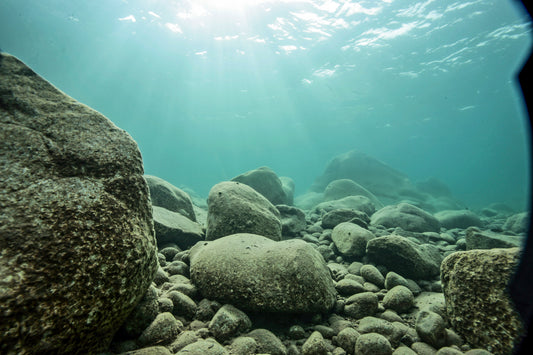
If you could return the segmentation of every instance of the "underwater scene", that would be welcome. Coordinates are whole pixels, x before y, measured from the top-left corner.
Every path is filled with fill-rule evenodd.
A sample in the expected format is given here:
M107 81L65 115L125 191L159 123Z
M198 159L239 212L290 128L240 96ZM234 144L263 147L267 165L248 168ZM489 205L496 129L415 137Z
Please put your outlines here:
M532 46L531 19L520 1L352 0L0 0L0 354L279 354L302 355L516 354L530 323L518 314L529 305L533 277L526 275L527 287L516 281L509 289L524 250L531 219L531 135L528 113L517 77Z

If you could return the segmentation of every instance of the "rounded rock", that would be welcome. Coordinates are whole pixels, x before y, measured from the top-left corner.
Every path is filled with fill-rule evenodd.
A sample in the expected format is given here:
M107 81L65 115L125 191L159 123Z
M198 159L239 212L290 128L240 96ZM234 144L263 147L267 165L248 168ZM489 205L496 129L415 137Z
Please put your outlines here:
M179 321L169 312L165 312L159 314L151 324L146 328L138 339L138 343L142 346L161 344L170 344L177 336L183 327L183 324Z
M369 333L367 334L363 334L359 336L356 342L355 349L355 355L392 355L392 349L391 345L387 339L382 335L375 333Z
M422 310L418 315L416 320L415 329L421 340L430 345L438 349L446 345L447 340L447 336L444 319L441 316L434 312Z
M364 292L353 295L346 300L346 304L344 310L345 314L349 316L357 319L373 315L377 312L378 308L378 299L377 295L372 292Z
M414 306L414 298L413 294L406 286L398 285L389 290L383 299L383 307L391 309L399 313L403 313L406 312Z
M385 279L383 275L375 266L368 264L367 265L363 265L360 270L361 276L367 281L379 287L384 287L384 283Z
M328 355L328 348L321 333L315 330L302 346L302 355Z

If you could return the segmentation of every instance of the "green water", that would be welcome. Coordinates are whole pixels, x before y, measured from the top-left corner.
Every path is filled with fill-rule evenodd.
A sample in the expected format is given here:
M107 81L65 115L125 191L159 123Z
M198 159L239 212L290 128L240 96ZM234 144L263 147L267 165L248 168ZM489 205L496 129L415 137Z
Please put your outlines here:
M527 208L530 177L527 118L515 77L531 45L530 22L517 1L328 1L308 0L192 1L120 0L114 1L0 0L0 49L15 55L63 91L106 115L116 124L130 133L139 144L147 173L158 176L178 186L188 186L204 196L214 184L263 165L296 181L296 195L304 193L333 156L356 148L407 174L414 181L434 176L447 183L454 195L472 208L503 201L519 210Z

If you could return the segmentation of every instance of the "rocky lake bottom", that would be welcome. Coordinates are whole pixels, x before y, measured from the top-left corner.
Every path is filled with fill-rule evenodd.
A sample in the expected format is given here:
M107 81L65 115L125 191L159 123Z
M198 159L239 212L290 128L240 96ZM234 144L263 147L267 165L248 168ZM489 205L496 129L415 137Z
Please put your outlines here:
M496 204L476 213L468 210L450 210L433 215L409 203L385 206L377 211L367 197L348 195L335 200L324 201L307 210L283 204L274 206L264 197L240 181L253 185L267 196L274 196L273 188L279 180L269 168L261 168L242 175L231 182L222 182L211 189L207 204L196 197L189 202L185 192L154 176L147 176L154 206L154 219L159 251L159 267L154 283L116 337L110 349L112 353L143 354L468 354L508 353L521 328L505 295L505 283L514 264L527 226L528 213L516 214L503 204ZM495 325L510 317L515 320L503 325L507 331L500 334ZM344 195L337 188L336 197ZM461 267L472 273L465 275Z
M186 188L181 189L156 176L145 175L141 154L134 140L104 116L59 91L15 57L0 52L0 288L0 354L305 354L374 354L509 354L524 330L505 290L518 261L530 219L529 211L515 211L501 202L471 211L455 199L445 184L434 178L416 183L400 172L357 150L334 157L306 194L295 197L295 182L263 166L212 186L207 201Z

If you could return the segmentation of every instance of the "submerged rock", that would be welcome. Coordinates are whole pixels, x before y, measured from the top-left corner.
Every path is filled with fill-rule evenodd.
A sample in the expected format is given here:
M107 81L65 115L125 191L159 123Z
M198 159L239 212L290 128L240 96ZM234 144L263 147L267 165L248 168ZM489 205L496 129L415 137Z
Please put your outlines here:
M374 204L376 208L382 208L383 206L376 196L362 186L358 184L352 180L348 179L341 179L332 181L328 184L324 191L324 200L326 201L337 200L345 197L352 196L364 196L370 199L370 201Z
M363 212L370 216L375 212L376 208L369 198L362 196L349 196L338 200L334 200L320 203L314 207L314 211L322 213L326 213L338 209L350 209Z
M157 268L156 249L148 187L144 179L141 155L133 139L102 115L69 97L44 80L16 58L2 52L0 73L0 234L0 353L96 353L106 350L114 334L147 290Z
M174 243L183 249L186 249L195 244L195 243L204 239L204 233L202 228L199 224L180 214L157 206L153 206L153 214L156 237L158 245L164 245L168 243Z
M164 208L171 211L176 212L195 222L196 222L196 217L190 196L187 193L166 181L158 177L150 175L144 175L149 187L152 205Z
M342 255L350 257L361 257L365 255L367 242L375 237L373 233L363 228L356 224L348 222L344 222L337 225L332 232L331 237L337 249Z
M442 257L436 248L432 245L426 244L422 245L418 245L403 237L395 235L390 235L372 239L367 244L367 249L366 251L368 258L378 264L383 265L392 271L394 271L405 277L417 279L427 279L439 274L439 270Z
M387 228L394 228L399 227L406 231L417 232L439 232L440 228L440 223L434 216L417 207L407 203L399 203L401 204L387 206L374 213L371 218L371 225L381 225Z
M386 196L397 195L401 189L413 188L407 177L403 174L380 161L368 155L356 150L351 151L337 156L329 162L323 174L315 180L311 190L316 191L323 191L331 181L341 179L350 179L363 186L377 196Z
M522 331L522 325L519 316L514 309L506 290L509 279L519 260L519 248L511 248L509 249L475 250L463 252L457 252L446 257L442 263L441 272L441 277L446 304L446 312L449 320L454 329L472 346L486 349L495 354L512 354L513 344Z
M443 227L449 229L458 228L465 229L472 226L477 227L482 227L483 223L479 217L473 212L469 210L446 210L438 212L434 215L438 220Z
M251 233L261 235L276 240L281 240L282 228L280 220L280 215L275 206L271 203L262 195L252 188L244 184L236 182L221 182L213 187L210 192L208 198L208 213L206 239L213 240L236 233Z
M367 214L363 212L345 208L341 208L326 213L322 218L321 224L323 228L335 228L339 224L343 222L349 222L354 223L364 228L367 228L370 221L370 219Z
M518 247L522 246L524 238L520 236L513 236L505 235L497 233L490 231L482 231L475 227L471 227L466 230L465 240L466 242L466 250L479 249L508 248Z
M530 221L530 212L523 212L518 214L515 214L507 218L503 226L503 230L518 234L527 233Z
M286 195L286 190L290 192L290 183L286 180L285 180L289 185L286 185L284 190L282 181L279 178L274 171L267 167L260 167L260 168L246 172L231 179L233 181L240 182L251 187L262 195L273 204L292 204L292 197Z
M277 205L276 207L280 213L280 217L282 226L282 232L283 236L294 237L299 236L301 232L305 230L306 226L307 226L305 213L299 208L285 205Z
M276 242L261 236L249 234L236 234L208 242L199 243L191 249L190 266L191 279L205 298L216 300L220 302L233 304L245 310L275 312L295 312L302 313L325 312L332 308L336 299L336 292L328 269L321 255L309 244L300 240L291 240Z

